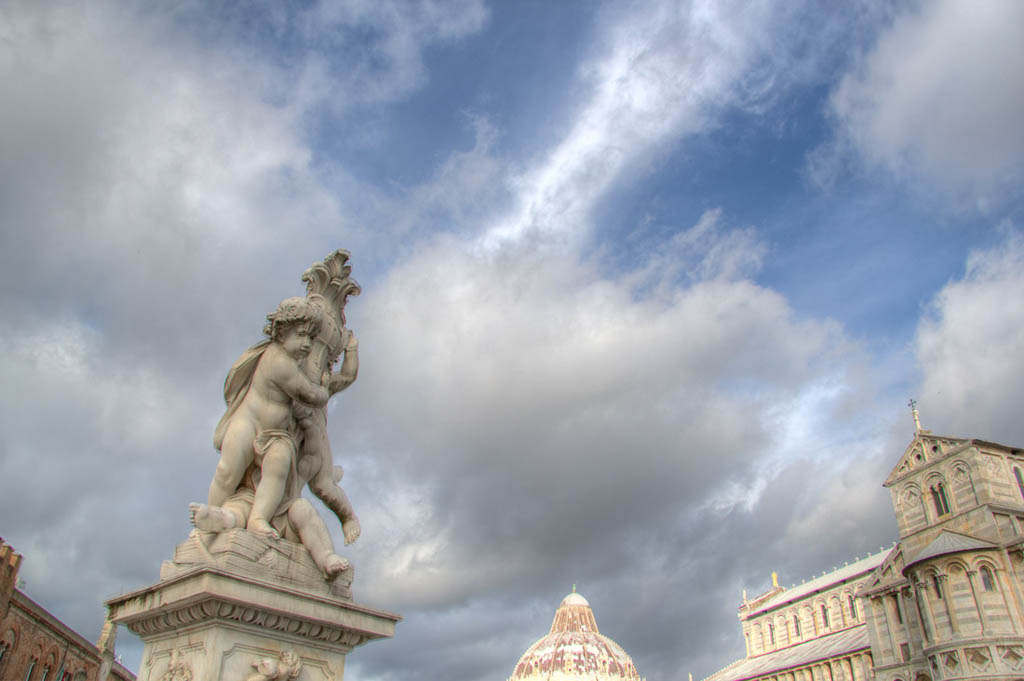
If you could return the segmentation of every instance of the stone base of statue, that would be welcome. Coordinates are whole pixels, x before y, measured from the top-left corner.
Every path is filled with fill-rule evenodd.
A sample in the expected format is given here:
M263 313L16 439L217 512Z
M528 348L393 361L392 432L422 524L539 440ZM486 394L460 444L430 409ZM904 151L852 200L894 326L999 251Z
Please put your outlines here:
M373 639L392 636L399 616L358 605L351 600L352 569L328 583L304 547L287 541L263 538L243 530L231 530L218 534L196 532L176 548L174 559L163 564L158 584L107 601L110 619L139 635L145 645L138 681L262 681L272 679L300 679L304 681L342 681L346 654L355 647Z

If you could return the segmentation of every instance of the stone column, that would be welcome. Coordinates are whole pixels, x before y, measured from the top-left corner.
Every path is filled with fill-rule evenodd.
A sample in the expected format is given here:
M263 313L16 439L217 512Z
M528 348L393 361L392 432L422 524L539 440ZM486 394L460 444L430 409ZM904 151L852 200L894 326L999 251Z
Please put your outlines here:
M947 575L942 574L935 577L938 582L941 590L941 597L950 625L951 633L951 637L955 638L959 636L959 626L954 609L951 604Z
M910 627L909 614L904 606L906 595L903 590L898 588L896 591L895 599L896 605L899 610L899 615L902 620L902 625L912 656L915 654L915 640ZM902 657L898 655L898 660ZM920 617L919 611L917 616Z
M243 681L258 672L257 678L298 678L304 681L342 681L346 656L353 648L373 639L392 636L399 616L355 604L350 595L351 568L331 583L326 581L304 547L290 542L263 538L243 530L231 530L214 536L208 547L196 533L176 549L174 561L165 561L158 584L107 601L111 621L125 626L141 637L145 645L138 681L162 681L166 679L192 679L196 681Z
M981 606L974 581L974 576L977 571L967 570L965 572L971 591L972 598L976 608L979 618L979 623L982 635L986 634L988 628L987 623L987 619L984 613L984 608Z
M1010 602L1007 596L1007 591L1006 584L1003 578L1004 570L999 568L993 570L993 578L995 586L999 590L1006 614L1006 618L1009 623L1010 632L1015 632L1018 628Z
M927 596L927 586L925 582L921 581L914 581L912 587L916 607L922 627L923 635L925 643L937 641L937 633Z
M881 607L883 621L885 633L888 638L889 647L892 652L894 661L899 660L899 656L896 641L892 631L892 627L887 605L887 594L883 594L879 596L878 602ZM870 602L873 599L869 599L869 608L875 604Z
M1021 633L1019 624L1024 617L1024 611L1021 610L1024 605L1019 586L1018 572L1014 566L1014 561L1009 551L1004 548L1003 555L1008 567L1006 571L1007 575L1007 580L1010 584L1013 590L1014 598L1014 606L1013 611L1014 615L1010 618L1015 631Z

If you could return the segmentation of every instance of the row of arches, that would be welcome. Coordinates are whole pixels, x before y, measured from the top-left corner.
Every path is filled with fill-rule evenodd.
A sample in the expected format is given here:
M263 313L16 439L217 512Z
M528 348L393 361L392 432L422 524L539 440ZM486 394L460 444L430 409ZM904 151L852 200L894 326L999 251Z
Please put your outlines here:
M65 656L55 642L44 648L43 644L36 644L34 649L24 660L23 671L14 668L16 654L19 649L19 642L22 637L19 626L14 626L6 629L0 637L0 679L15 679L27 681L85 681L87 677L85 669L72 669L65 659ZM17 673L17 677L11 675Z
M973 637L1019 633L1013 611L1009 579L996 556L987 553L970 555L961 554L912 569L906 573L910 583L896 591L872 596L871 602L881 641L889 641L884 656L894 662L907 662L921 653L920 648L942 643L957 637ZM919 636L911 630L921 630Z
M862 615L852 588L847 588L842 591L824 595L812 600L799 602L782 611L766 615L751 625L747 636L748 654L755 655L786 647L861 623Z
M761 677L757 677L759 681L864 681L871 677L872 659L867 651L861 653L857 653L839 658L820 661L802 668L792 669Z
M1011 605L1003 583L1003 570L992 557L983 554L970 557L958 556L914 570L910 576L916 586L926 639L932 641L945 640L958 635L982 635L990 633L1011 633L1016 628L1011 613Z

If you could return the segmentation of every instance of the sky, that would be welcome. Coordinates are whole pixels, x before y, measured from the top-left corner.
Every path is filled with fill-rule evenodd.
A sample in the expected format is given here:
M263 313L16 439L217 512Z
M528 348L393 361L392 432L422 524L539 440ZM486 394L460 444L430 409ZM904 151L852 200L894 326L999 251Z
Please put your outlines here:
M282 298L302 294L301 272L339 247L348 249L363 294L347 305L348 323L360 341L360 379L330 403L330 439L364 534L342 553L356 566L355 600L404 616L393 639L370 643L348 655L348 679L504 680L574 585L592 604L601 631L621 644L651 681L700 679L744 655L736 611L742 595L813 577L896 541L896 526L883 480L915 432L907 401L917 399L923 427L940 434L1024 445L1024 125L1024 2L612 1L367 0L294 2L9 0L0 5L0 385L0 535L23 555L23 591L88 638L98 638L107 598L149 585L189 531L187 503L204 499L217 459L211 436L223 410L223 377ZM117 652L137 671L142 642L122 629Z

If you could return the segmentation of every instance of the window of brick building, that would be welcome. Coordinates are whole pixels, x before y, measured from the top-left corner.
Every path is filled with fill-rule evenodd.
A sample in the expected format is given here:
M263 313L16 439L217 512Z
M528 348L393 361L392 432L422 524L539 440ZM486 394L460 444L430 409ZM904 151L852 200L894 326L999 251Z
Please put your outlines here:
M995 590L995 583L993 575L990 569L986 566L982 566L980 571L983 589L986 591L991 591Z
M823 628L827 629L830 628L830 624L829 620L828 611L826 605L822 604L820 608Z
M950 511L950 509L943 483L939 482L934 485L930 488L931 493L937 516L947 515Z
M848 602L850 615L852 620L857 621L858 617L856 602L852 595L848 597Z

